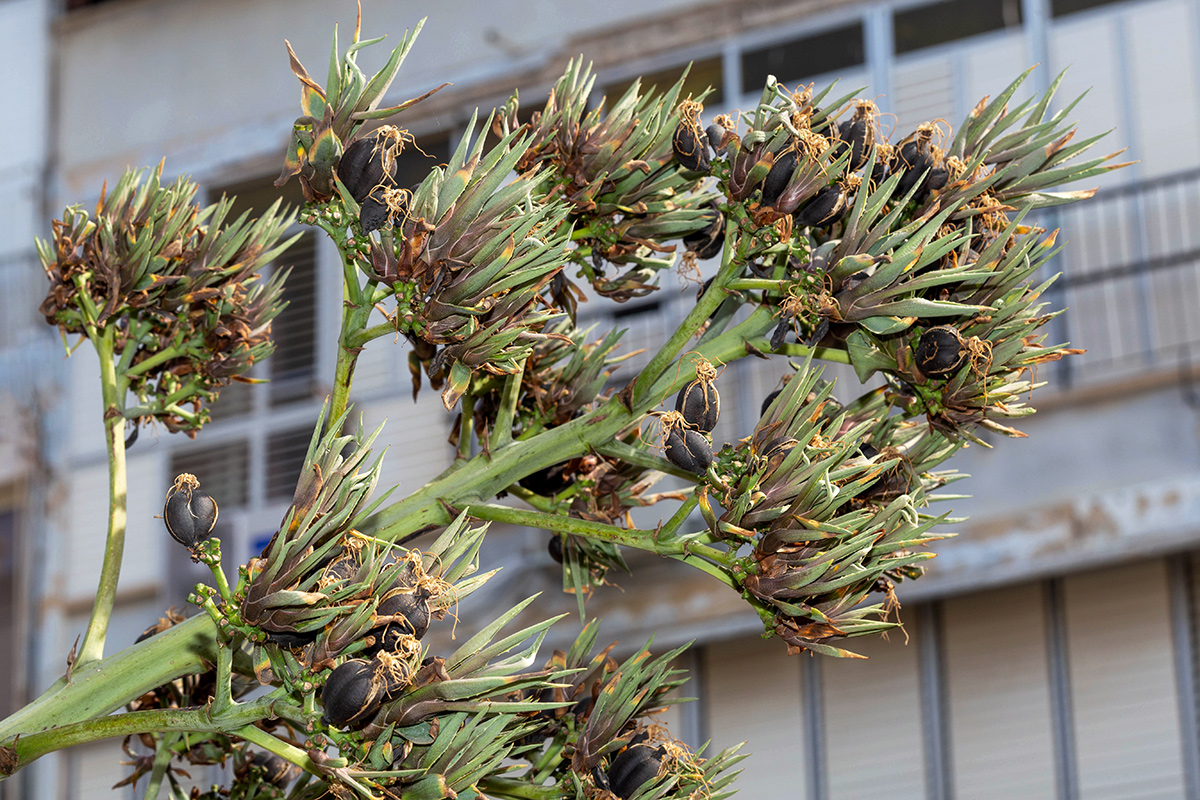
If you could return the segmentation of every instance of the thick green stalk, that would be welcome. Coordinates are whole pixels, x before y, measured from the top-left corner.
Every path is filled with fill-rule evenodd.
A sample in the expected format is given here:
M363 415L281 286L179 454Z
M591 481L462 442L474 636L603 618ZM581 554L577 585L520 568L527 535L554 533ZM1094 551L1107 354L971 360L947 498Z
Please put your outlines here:
M254 722L275 716L272 707L278 698L265 697L252 702L240 704L223 714L213 714L209 708L180 709L160 709L132 712L79 722L22 736L10 745L17 755L18 766L23 767L47 753L68 747L106 739L153 731L211 732L232 734L248 738L242 729Z
M19 735L23 740L36 733L105 716L145 693L180 676L203 671L217 660L216 627L207 615L201 614L103 660L75 666L69 678L61 678L39 697L0 723L0 743L9 744Z
M124 427L124 388L117 378L114 359L114 328L106 327L92 338L99 356L103 412L108 458L109 488L109 515L107 536L99 583L90 620L75 665L80 666L102 658L108 623L114 605L122 559L126 527L126 500L127 496Z
M478 456L444 473L410 496L378 512L365 522L363 531L389 541L398 542L414 534L449 524L452 520L444 503L455 504L491 497L523 477L558 462L583 455L599 443L613 439L692 378L682 370L665 370L641 402L635 402L632 410L625 407L619 397L611 399L588 414L526 440L515 441L489 457ZM774 325L769 309L758 308L750 317L698 349L699 353L711 361L725 363L745 356L749 348L763 349L769 346L764 335Z
M634 382L633 401L637 403L644 400L649 394L651 385L659 379L686 343L690 341L703 324L718 308L726 297L724 285L745 263L745 255L741 250L745 239L737 235L738 219L732 216L727 224L725 247L722 264L710 286L669 339L663 345L641 372ZM738 242L738 252L733 252L732 242Z

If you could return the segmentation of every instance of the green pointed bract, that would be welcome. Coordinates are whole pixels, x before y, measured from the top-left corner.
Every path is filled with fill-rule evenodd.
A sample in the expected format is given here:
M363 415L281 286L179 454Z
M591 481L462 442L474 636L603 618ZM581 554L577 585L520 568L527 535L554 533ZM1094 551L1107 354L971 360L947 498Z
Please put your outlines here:
M368 80L355 60L359 50L383 39L360 41L356 30L355 40L339 58L337 34L335 30L326 87L321 87L306 70L289 43L285 42L292 70L302 85L301 106L304 115L296 120L283 171L274 185L283 186L292 175L299 175L305 196L310 201L327 201L335 195L334 173L342 153L356 138L365 121L389 118L440 90L446 83L420 96L388 108L379 108L424 23L424 18L410 31L406 31L381 70Z

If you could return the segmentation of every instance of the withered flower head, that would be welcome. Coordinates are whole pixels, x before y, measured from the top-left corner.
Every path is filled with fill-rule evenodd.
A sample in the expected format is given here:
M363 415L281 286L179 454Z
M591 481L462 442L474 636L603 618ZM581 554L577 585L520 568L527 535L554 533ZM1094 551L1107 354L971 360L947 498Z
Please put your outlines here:
M285 272L280 270L269 280L261 280L260 271L295 240L279 241L292 216L275 204L259 219L226 220L234 201L229 197L203 209L193 203L197 186L182 177L165 187L161 184L162 163L154 170L127 171L110 193L105 188L92 216L78 206L68 207L62 219L54 221L52 240L37 245L51 287L40 309L48 321L67 334L79 334L112 348L118 379L125 381L139 403L125 415L141 422L158 419L170 429L194 435L208 417L205 405L223 388L273 351L269 323L281 309L280 295Z

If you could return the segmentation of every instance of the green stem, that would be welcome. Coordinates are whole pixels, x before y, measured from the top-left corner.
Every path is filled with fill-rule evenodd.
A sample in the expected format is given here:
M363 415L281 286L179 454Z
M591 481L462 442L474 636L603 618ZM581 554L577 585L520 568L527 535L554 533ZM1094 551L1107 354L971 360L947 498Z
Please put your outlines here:
M170 346L158 352L135 365L125 370L125 374L129 376L138 376L161 364L183 355L185 351L177 346ZM131 342L127 349L136 349L136 344Z
M686 561L686 556L691 555L710 559L726 565L731 559L730 554L709 546L686 540L670 539L660 542L661 530L630 529L551 513L519 509L493 504L471 504L464 507L468 514L477 519L531 527L605 541L665 556L678 557Z
M509 444L512 440L512 426L516 408L520 395L520 391L526 362L522 360L519 371L506 376L500 404L490 439L490 450L494 452Z
M389 335L393 335L399 332L397 324L391 320L352 332L347 337L347 344L353 348L361 348L374 339Z
M551 513L513 508L492 504L469 504L462 508L471 516L481 520L540 528L551 531L571 534L610 542L652 552L657 551L653 538L655 532L651 530L629 529Z
M730 281L726 284L726 288L731 291L752 291L759 290L781 292L791 283L790 281L774 279L744 278L738 278Z
M16 753L18 764L21 768L48 753L68 747L106 739L155 731L168 731L220 733L242 735L241 729L253 722L275 716L272 707L278 698L268 696L252 702L240 704L225 714L212 715L209 708L181 709L160 709L132 712L81 721L34 733L23 734L10 745Z
M162 737L156 737L157 748L150 778L144 796L144 800L156 800L160 789L162 781L171 760L174 755L173 746L177 738L177 733Z
M0 723L0 743L8 743L19 734L23 739L36 732L107 715L148 691L184 675L202 672L217 660L216 627L207 614L200 614L102 661L74 666L70 681L62 677L38 698Z
M851 364L851 360L847 351L835 348L814 347L793 343L788 343L771 352L789 356L808 357L810 353L817 359L832 363Z
M109 619L114 605L123 553L126 525L126 500L127 496L123 406L124 398L119 391L114 359L114 329L108 326L92 338L99 356L103 406L103 415L108 455L109 489L109 516L107 537L99 583L92 612L75 665L77 667L102 658Z
M599 443L612 440L692 378L668 369L652 386L647 398L628 410L616 396L583 416L530 438L516 441L488 458L480 456L457 464L408 497L379 511L365 521L362 530L381 539L403 543L411 535L446 525L452 521L442 501L455 505L490 497L528 475L556 463L585 454ZM745 320L698 349L699 354L714 362L726 363L745 356L748 346L760 349L767 347L765 335L774 324L768 309L758 308Z
M487 777L479 781L479 788L489 796L512 798L519 800L554 800L562 796L560 791L555 786L536 786L528 782L505 778L493 777Z
M289 761L317 777L324 777L319 768L306 752L283 741L252 724L231 732L235 735Z
M679 352L691 339L695 333L726 298L724 285L745 263L742 245L743 239L739 234L738 220L731 217L727 225L724 254L722 264L710 286L671 336L641 372L634 383L633 402L638 404L647 397L653 383L657 381Z

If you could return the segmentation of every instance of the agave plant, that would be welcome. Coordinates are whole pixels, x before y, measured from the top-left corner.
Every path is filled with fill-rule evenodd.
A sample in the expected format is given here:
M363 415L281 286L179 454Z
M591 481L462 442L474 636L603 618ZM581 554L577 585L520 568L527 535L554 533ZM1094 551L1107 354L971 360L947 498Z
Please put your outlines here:
M149 775L150 797L174 777L173 759L206 765L233 756L240 783L199 797L338 797L449 798L716 798L728 796L738 752L692 752L654 720L684 677L673 665L682 651L596 649L596 622L548 660L537 655L555 619L539 619L534 597L497 611L453 649L425 634L445 616L468 617L469 599L493 574L478 572L478 552L490 521L543 529L580 609L642 550L695 568L741 598L789 652L854 658L852 639L898 625L897 582L918 579L951 517L932 505L960 475L942 466L967 442L985 443L980 429L1018 436L1011 422L1030 413L1037 365L1079 352L1040 333L1052 315L1033 276L1054 256L1057 236L1030 223L1033 210L1089 196L1053 187L1116 168L1112 156L1079 160L1096 139L1073 143L1068 108L1050 114L1051 90L1008 109L1024 75L953 130L932 121L889 143L873 101L769 80L755 109L704 123L703 95L683 97L683 78L662 95L634 85L613 103L593 103L591 68L572 61L539 112L520 124L516 97L494 114L473 116L455 152L415 187L397 185L396 157L412 138L395 123L370 129L423 98L380 108L417 31L407 34L371 79L357 67L358 26L344 55L335 43L324 87L289 53L303 92L280 182L298 176L307 200L299 221L325 230L341 255L345 291L332 396L311 440L292 501L269 545L227 581L212 531L219 497L194 510L198 489L182 477L165 510L170 530L214 575L188 598L202 612L185 621L171 615L131 651L100 660L117 573L106 565L92 625L69 679L0 725L0 770L11 771L65 744L129 733L134 781ZM198 211L186 183L163 186L128 175L90 217L73 209L41 250L52 288L43 310L52 323L94 339L103 359L113 498L125 496L122 430L126 417L196 431L212 393L269 351L265 326L278 308L278 278L260 284L255 273L278 252L285 214L225 224L229 201ZM457 416L454 465L403 499L370 501L382 469L368 454L378 432L345 432L355 360L366 345L402 334L409 344L415 392L426 378ZM702 259L715 265L688 315L634 375L622 376L621 331L581 331L574 320L584 298L624 300L654 291L664 270L696 271ZM782 386L733 442L721 414L722 366L750 355L777 363ZM845 364L882 384L853 397L821 376L818 360ZM124 508L114 500L108 551L119 564Z

